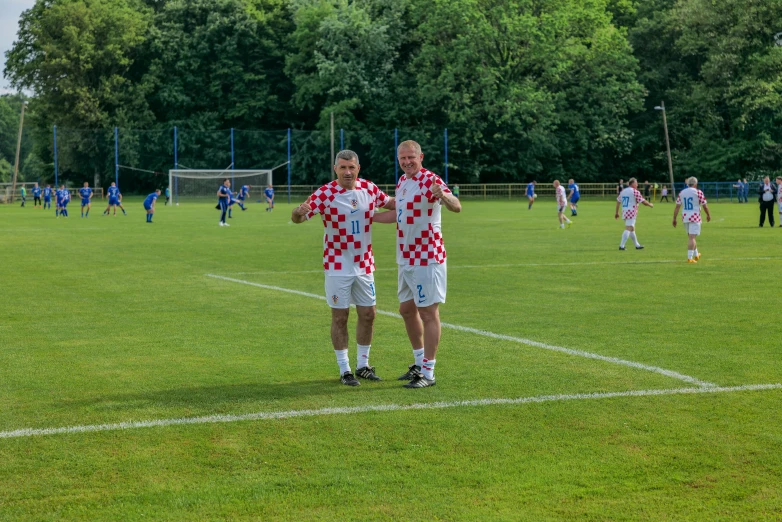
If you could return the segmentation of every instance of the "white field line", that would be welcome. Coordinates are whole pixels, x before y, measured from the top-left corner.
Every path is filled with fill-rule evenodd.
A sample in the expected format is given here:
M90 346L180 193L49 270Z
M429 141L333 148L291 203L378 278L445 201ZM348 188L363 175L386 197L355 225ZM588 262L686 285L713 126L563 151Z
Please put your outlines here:
M547 395L517 398L498 398L425 403L368 405L353 407L337 407L317 409L262 412L238 415L210 415L206 416L124 422L108 424L90 425L35 429L31 428L0 432L0 439L18 438L49 435L113 431L167 426L239 422L243 421L276 420L290 418L375 412L387 412L464 407L494 406L567 401L690 394L721 393L782 389L782 383L735 386L731 387L687 388L572 394Z
M443 322L440 326L447 328L501 340L508 341L567 354L635 368L656 373L702 387L715 387L716 384L703 381L696 378L673 371L632 361L592 353L543 343L523 338L510 336ZM270 290L285 292L321 300L326 300L325 296L279 287L246 281L213 274L205 274L208 277ZM399 314L381 310L377 310L378 314L402 319Z
M552 263L535 263L501 264L461 265L448 265L448 270L459 269L480 269L503 268L542 267L573 266L621 265L669 264L674 263L686 263L684 258L671 260L616 261L586 262ZM323 273L323 269L316 270L284 271L260 271L238 272L228 272L233 275L287 275L294 274ZM753 261L780 260L782 257L744 257L742 258L704 258L704 261L713 261L717 262L726 261ZM397 267L391 268L377 268L376 271L392 271L397 272Z

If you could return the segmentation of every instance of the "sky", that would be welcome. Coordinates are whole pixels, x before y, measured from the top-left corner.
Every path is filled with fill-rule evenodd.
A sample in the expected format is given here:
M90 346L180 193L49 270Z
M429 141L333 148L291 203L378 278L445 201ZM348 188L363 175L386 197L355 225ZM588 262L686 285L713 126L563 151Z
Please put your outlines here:
M30 8L35 4L35 0L0 0L0 75L5 67L5 55L6 51L10 50L16 38L19 18L22 12ZM8 81L4 77L0 79L0 94L16 92L10 86Z

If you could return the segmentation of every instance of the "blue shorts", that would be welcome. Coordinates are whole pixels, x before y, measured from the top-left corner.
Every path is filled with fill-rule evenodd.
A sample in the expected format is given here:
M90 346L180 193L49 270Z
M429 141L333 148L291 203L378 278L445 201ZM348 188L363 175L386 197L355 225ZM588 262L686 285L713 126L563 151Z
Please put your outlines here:
M570 201L571 201L571 203L575 204L580 200L580 196L578 197L572 197Z
M150 205L146 204L143 205L145 209L146 210L148 211L153 209L152 208Z
M81 204L81 206L86 206L90 204L90 200L88 199L82 199Z
M49 203L51 202L51 197L44 197L44 202Z
M117 198L109 198L109 200L108 205L110 206L114 205L113 206L119 205L119 199Z
M64 201L62 202L61 202L60 206L63 208L67 207L67 205L69 201Z

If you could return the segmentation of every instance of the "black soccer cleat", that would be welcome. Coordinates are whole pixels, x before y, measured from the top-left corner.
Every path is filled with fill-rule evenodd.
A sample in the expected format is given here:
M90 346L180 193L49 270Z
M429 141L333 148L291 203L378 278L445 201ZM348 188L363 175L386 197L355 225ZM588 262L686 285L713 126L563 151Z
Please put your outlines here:
M622 251L626 250L626 248L622 246L621 247L620 245L619 250Z
M435 379L427 379L420 371L415 374L412 380L402 387L413 389L411 388L419 388L430 387L435 386L436 382Z
M637 251L638 250L644 249L644 246L642 245L637 246L635 247Z
M341 383L350 386L359 386L360 383L350 371L343 373L340 379Z
M356 376L360 378L369 380L374 381L381 381L381 378L375 374L375 367L366 366L356 370Z
M409 381L413 379L416 375L420 373L421 367L414 364L410 364L408 371L404 374L397 378L397 380L404 380Z

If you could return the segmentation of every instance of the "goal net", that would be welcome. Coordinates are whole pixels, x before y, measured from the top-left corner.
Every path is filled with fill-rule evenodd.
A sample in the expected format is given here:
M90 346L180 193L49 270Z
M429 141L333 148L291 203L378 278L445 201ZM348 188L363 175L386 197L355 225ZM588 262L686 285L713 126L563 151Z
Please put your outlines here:
M217 192L225 179L231 180L231 189L234 193L238 193L242 186L250 186L251 197L255 197L262 193L265 188L272 183L272 169L254 170L219 170L171 169L169 173L169 184L173 203L178 204L182 201L217 200Z

